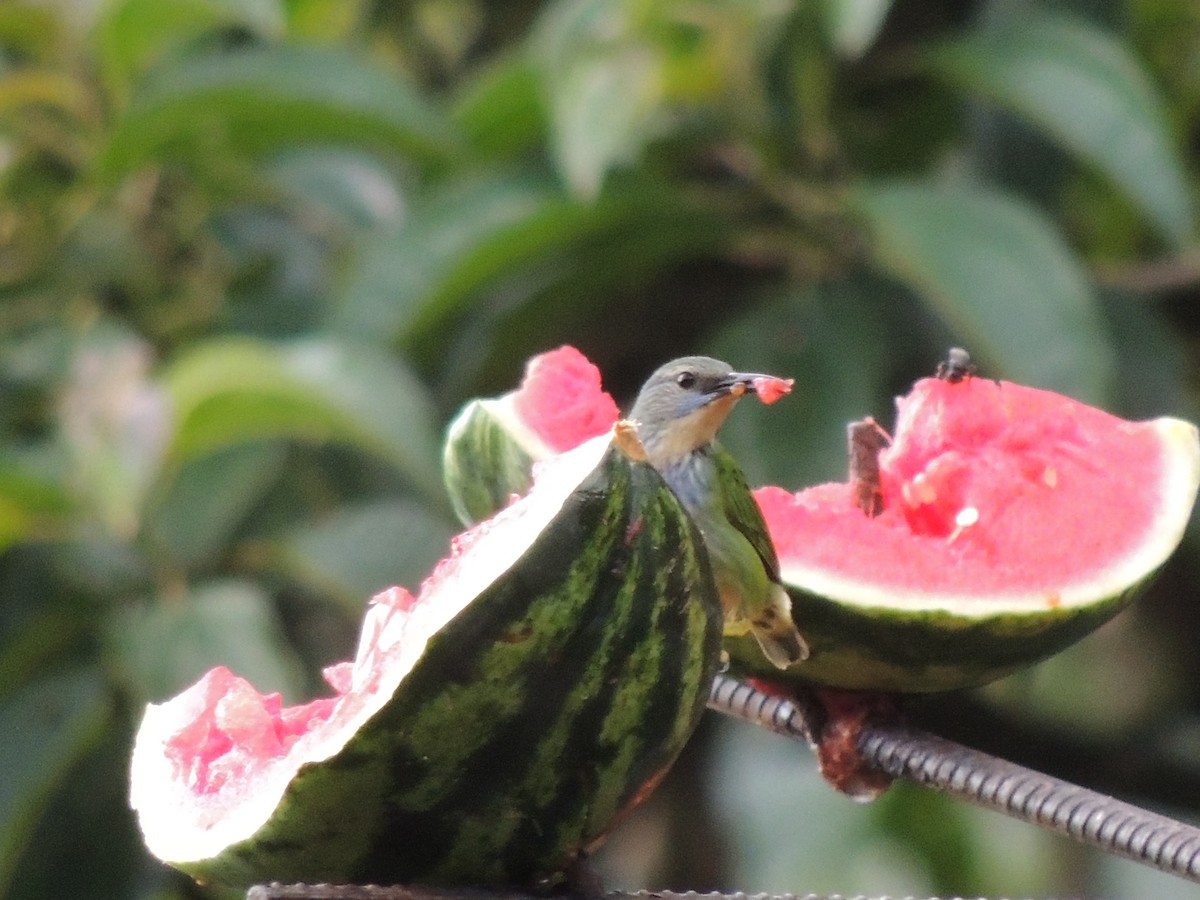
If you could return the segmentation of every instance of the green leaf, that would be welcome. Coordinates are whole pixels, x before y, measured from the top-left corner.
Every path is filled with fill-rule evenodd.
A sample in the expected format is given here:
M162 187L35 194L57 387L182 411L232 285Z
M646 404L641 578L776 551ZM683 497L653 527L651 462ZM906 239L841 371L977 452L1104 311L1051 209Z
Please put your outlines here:
M0 759L4 759L4 777L0 779L0 895L8 895L16 864L50 798L76 763L98 743L110 719L110 704L100 673L92 669L80 669L45 676L4 697L0 705Z
M69 770L47 802L13 877L11 889L3 894L5 900L45 900L51 898L122 898L126 900L189 900L186 896L151 892L151 884L169 879L168 871L148 859L138 826L128 807L128 792L131 737L127 717L119 714L109 718L109 726L95 746ZM193 892L190 900L200 900Z
M658 61L645 52L631 47L622 53L574 66L555 78L551 106L553 129L553 147L560 172L574 194L584 198L593 198L599 193L607 172L619 165L634 161L642 147L661 130L662 96Z
M215 666L226 666L254 683L263 692L279 691L294 702L301 696L303 681L299 664L288 643L268 597L258 585L249 582L229 579L189 588L180 596L161 597L156 603L118 610L109 622L108 641L114 657L141 697L154 701L175 695Z
M285 26L285 14L281 0L174 0L166 4L155 0L118 0L105 8L96 26L96 38L107 76L119 92L124 93L134 77L168 52L216 28L236 26L247 29L264 38L281 36Z
M473 152L487 159L510 158L521 152L537 146L547 127L537 70L524 55L514 55L484 69L456 101L452 114L454 121L466 138Z
M29 4L8 3L0 6L0 44L26 57L39 58L49 54L60 40L67 24L65 20L51 9Z
M378 231L366 244L354 264L333 322L339 329L365 338L381 334L402 338L422 320L444 317L462 305L479 285L526 258L544 250L546 244L565 240L571 230L565 226L571 205L546 182L520 176L455 185L413 210L400 225Z
M1113 375L1114 352L1093 292L1080 265L1053 226L1029 206L1008 195L985 189L902 182L863 184L853 194L851 202L865 218L871 232L873 260L880 269L914 289L971 353L983 360L987 371L1075 396L1089 403L1103 403Z
M1019 18L938 46L928 56L935 71L962 89L981 95L1033 123L1086 162L1103 172L1142 212L1165 238L1178 247L1186 245L1194 235L1194 212L1183 164L1163 103L1138 60L1113 38L1081 21L1031 12Z
M314 443L335 442L348 444L393 466L435 505L447 503L440 490L438 467L440 437L427 391L395 358L370 345L315 339L275 345L246 338L227 338L201 343L172 363L162 375L163 383L173 402L176 418L168 459L177 464L232 446L281 437Z
M853 59L860 57L875 41L892 6L892 0L824 0L824 19L831 42L841 55Z
M86 640L91 623L86 617L80 616L77 609L64 602L49 607L22 611L18 627L5 627L0 645L0 697L10 693L18 686L77 650L81 639ZM10 622L2 621L3 625L8 626Z
M1138 419L1152 418L1167 413L1195 421L1200 420L1200 405L1191 386L1192 354L1183 336L1171 328L1169 310L1157 304L1147 303L1145 294L1120 289L1110 288L1101 292L1101 300L1112 331L1121 336L1117 346L1117 372L1112 411L1127 418Z
M250 509L261 500L263 492L279 478L285 459L285 448L277 443L246 443L229 447L184 462L164 489L163 494L147 515L146 530L152 537L156 546L166 551L176 564L189 568L211 559L228 549L233 536Z
M30 107L54 108L61 115L68 117L83 117L87 115L87 102L83 88L75 79L60 72L31 70L6 72L0 83L0 122L16 119Z
M722 214L693 200L668 183L645 179L620 180L592 203L574 200L543 180L512 176L455 185L423 207L415 208L401 227L380 232L358 257L336 316L337 327L359 336L386 334L401 342L418 365L432 368L445 363L447 341L465 337L468 357L460 365L474 368L491 345L462 324L473 313L490 332L502 321L513 320L513 330L563 332L561 318L575 316L591 303L609 301L614 290L632 291L645 286L649 274L685 259L706 255L729 235L729 224Z
M333 596L355 615L360 615L367 598L389 586L402 585L415 591L439 559L446 555L453 530L444 519L423 506L402 500L389 500L341 508L335 515L318 524L305 526L287 536L277 545L275 563L289 577Z
M620 163L631 161L648 141L662 131L665 109L664 61L659 48L635 33L627 6L610 0L568 0L553 5L540 23L534 39L537 55L541 62L543 89L549 99L552 145L560 173L576 197L595 198L608 172Z
M378 158L355 150L325 147L305 147L282 152L271 159L266 166L266 174L273 183L301 201L314 207L351 227L375 226L399 219L404 207L404 199L394 177Z
M74 505L61 479L34 469L30 460L0 451L0 551L20 540L30 537L42 537L62 531L68 524Z
M186 59L150 73L114 129L100 161L101 171L114 179L164 155L204 162L214 153L256 155L299 143L338 143L376 148L429 162L440 160L453 151L458 141L450 124L409 85L391 73L367 64L362 56L319 47L279 45Z

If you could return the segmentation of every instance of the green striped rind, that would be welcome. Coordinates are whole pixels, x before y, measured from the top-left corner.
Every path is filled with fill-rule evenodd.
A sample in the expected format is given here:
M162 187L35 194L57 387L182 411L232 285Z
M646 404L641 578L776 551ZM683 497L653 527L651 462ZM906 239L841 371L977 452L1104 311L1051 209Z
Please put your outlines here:
M429 641L424 654L385 707L360 729L335 757L299 770L270 821L253 836L204 861L176 864L200 878L240 885L262 880L497 885L552 884L581 851L601 838L616 820L669 766L698 722L720 654L720 609L698 533L656 471L611 448L524 555Z
M511 403L507 396L492 400L473 400L464 407L449 425L443 451L443 478L455 512L464 524L469 525L487 518L508 504L512 496L524 494L532 483L531 471L534 459L550 454L530 432L524 444L519 438L520 428L511 409Z
M1127 604L1141 586L1136 584L1125 591L1081 607L998 614L984 618L968 618L948 609L904 610L888 607L862 607L846 604L789 586L794 616L811 647L810 659L783 673L766 663L756 644L749 638L726 638L726 646L738 670L776 682L791 679L845 688L897 692L932 692L982 685L1057 653L1103 624Z

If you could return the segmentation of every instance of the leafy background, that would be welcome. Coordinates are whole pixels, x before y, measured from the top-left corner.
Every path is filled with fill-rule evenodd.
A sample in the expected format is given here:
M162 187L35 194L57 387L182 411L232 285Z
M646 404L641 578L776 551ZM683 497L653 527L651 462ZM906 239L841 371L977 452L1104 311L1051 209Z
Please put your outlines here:
M888 421L892 396L932 368L950 343L969 347L985 372L1063 391L1129 416L1198 415L1200 264L1195 211L1200 174L1200 12L1192 0L1022 3L1002 0L586 0L491 4L482 0L6 0L0 8L0 897L213 898L146 857L126 802L128 749L144 702L168 696L220 661L297 701L318 690L318 667L348 654L365 597L385 584L417 585L456 530L437 475L441 428L466 397L507 390L529 354L571 341L602 365L608 386L625 402L654 365L684 351L704 351L799 379L786 405L739 410L726 435L755 481L797 486L842 476L844 421L870 413ZM805 750L729 722L709 721L653 802L617 832L598 860L611 886L835 892L1185 896L1187 885L910 787L862 807L823 787ZM915 714L944 732L1064 776L1196 820L1200 815L1200 614L1195 533L1137 607L1062 656L979 692L922 700Z

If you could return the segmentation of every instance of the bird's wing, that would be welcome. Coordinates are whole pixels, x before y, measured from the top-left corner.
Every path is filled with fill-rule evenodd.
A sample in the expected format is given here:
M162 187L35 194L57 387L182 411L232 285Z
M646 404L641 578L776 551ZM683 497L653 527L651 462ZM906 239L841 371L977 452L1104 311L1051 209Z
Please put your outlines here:
M720 495L720 503L728 521L733 524L754 548L772 581L780 582L780 566L776 550L770 537L760 509L753 497L744 474L731 454L719 445L713 445L712 455L717 471L716 485Z

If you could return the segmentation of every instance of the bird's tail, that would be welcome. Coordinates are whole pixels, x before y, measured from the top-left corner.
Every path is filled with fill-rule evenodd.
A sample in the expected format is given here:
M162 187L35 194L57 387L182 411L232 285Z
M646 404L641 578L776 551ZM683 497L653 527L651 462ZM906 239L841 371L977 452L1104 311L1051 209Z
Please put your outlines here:
M792 619L790 598L781 586L775 585L772 603L755 612L749 621L750 629L764 654L772 664L782 670L809 657L809 647Z
M728 637L740 637L749 633L753 635L767 659L778 668L785 669L808 658L810 651L809 646L797 628L791 616L791 599L781 585L774 583L770 585L770 600L765 606L748 610L740 603L740 594L729 595L722 591L722 600L725 613L723 632Z

